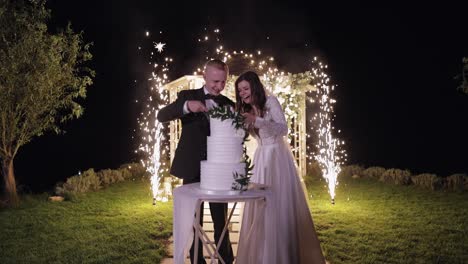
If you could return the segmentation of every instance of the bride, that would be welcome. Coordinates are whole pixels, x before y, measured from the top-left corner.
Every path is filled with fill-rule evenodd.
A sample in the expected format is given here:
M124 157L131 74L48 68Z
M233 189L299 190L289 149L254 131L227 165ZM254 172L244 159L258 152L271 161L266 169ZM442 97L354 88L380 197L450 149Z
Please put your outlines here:
M308 206L302 183L298 175L291 151L284 138L287 134L288 129L283 111L277 98L273 96L268 96L256 72L248 71L239 76L235 83L236 95L236 106L245 118L245 123L248 127L251 134L257 141L258 146L255 152L252 182L268 185L275 195L276 217L277 228L267 232L277 232L276 248L260 248L264 234L263 228L257 228L254 222L263 217L260 203L256 202L246 203L243 215L238 254L236 263L249 264L262 263L263 254L274 254L278 264L306 264L325 263Z

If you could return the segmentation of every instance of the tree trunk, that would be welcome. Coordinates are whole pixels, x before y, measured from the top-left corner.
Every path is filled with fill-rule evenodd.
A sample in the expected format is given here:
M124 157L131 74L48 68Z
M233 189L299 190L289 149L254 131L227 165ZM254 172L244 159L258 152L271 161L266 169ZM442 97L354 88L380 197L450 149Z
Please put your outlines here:
M7 200L7 204L14 207L18 205L19 203L19 199L16 188L16 183L14 173L13 159L7 159L9 158L2 160L2 167L3 175L5 186L6 196Z

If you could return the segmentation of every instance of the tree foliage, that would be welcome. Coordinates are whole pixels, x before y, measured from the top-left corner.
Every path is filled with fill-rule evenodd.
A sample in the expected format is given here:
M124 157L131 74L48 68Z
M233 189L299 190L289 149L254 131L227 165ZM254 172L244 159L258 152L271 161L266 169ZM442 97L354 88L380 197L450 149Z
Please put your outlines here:
M458 89L467 94L468 94L468 58L464 57L463 60L463 64L462 73L458 76L462 81L462 82L458 88Z
M11 184L7 179L12 176L14 183L13 160L20 147L31 141L34 137L43 135L47 131L61 132L60 124L68 120L79 117L84 111L78 100L86 97L86 88L92 84L93 71L82 64L92 58L89 48L90 44L84 43L82 33L74 33L69 23L66 28L51 33L48 29L47 25L51 12L45 8L45 0L34 1L18 0L0 0L0 156L2 160L3 174L5 181L6 191L10 199L17 200L15 188L14 195Z

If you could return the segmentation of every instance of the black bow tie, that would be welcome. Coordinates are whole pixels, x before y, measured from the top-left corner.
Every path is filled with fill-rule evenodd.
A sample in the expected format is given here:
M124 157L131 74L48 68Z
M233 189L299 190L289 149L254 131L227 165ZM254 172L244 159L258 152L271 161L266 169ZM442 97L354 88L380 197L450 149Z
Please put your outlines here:
M209 94L205 94L205 100L211 99L212 100L219 106L217 107L223 107L228 105L234 107L233 103L226 97L221 95L216 96L214 95Z
M218 99L222 97L221 96L217 96L207 93L209 94L205 94L205 100L209 99L216 100L220 100Z
M224 97L220 95L216 96L211 94L205 94L205 100L211 99L212 100L220 107L222 107L227 104L225 97Z

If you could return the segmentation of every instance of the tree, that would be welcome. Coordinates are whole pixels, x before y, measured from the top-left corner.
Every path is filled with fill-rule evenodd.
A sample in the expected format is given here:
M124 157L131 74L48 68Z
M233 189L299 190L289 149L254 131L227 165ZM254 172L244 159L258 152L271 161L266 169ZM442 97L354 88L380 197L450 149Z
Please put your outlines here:
M460 79L462 80L462 82L458 88L458 89L467 94L468 94L468 58L464 57L462 61L463 63L462 73L455 78Z
M45 8L45 0L0 0L0 157L5 190L8 205L16 206L20 201L17 195L13 161L20 147L31 141L35 137L40 136L49 131L61 132L59 125L68 120L80 117L84 111L78 100L86 97L86 88L93 83L94 71L84 66L85 62L91 60L92 56L89 50L90 43L83 43L82 32L74 33L69 23L65 29L52 33L48 31L47 23L50 17L50 11Z

